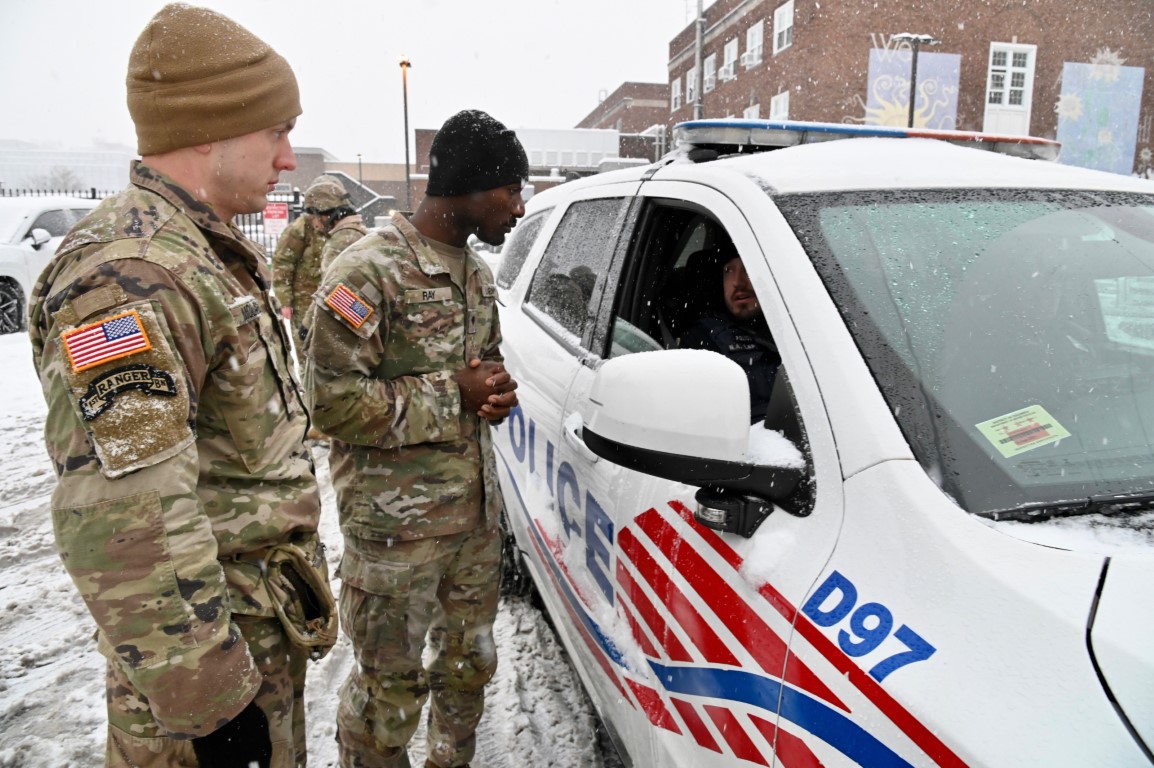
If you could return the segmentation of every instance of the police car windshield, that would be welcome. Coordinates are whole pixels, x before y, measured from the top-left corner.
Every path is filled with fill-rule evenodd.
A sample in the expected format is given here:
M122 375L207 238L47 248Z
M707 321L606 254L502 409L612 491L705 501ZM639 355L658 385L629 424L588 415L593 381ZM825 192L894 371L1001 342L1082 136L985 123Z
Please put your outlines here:
M1101 192L1006 190L890 191L781 196L777 203L807 248L921 465L965 510L990 516L1018 508L1048 508L1053 515L1102 509L1101 500L1154 491L1154 196Z

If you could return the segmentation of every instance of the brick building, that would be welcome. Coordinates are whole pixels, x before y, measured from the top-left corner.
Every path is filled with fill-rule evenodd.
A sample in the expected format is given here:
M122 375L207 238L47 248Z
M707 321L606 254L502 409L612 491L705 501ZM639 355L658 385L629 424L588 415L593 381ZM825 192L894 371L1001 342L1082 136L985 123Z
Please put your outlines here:
M614 129L623 134L639 134L655 125L663 125L667 122L669 111L669 92L667 84L655 83L625 82L602 100L599 105L574 127L579 128L602 129Z
M915 126L1037 135L1062 141L1062 162L1124 173L1151 173L1154 80L1145 69L1154 59L1154 3L1149 0L984 0L925 0L917 4L847 0L719 0L705 10L701 74L695 72L696 24L690 23L669 45L669 126L693 118L700 76L703 117L749 117L896 125L907 125L912 64L917 55ZM899 32L930 36L938 43L914 46L900 40Z

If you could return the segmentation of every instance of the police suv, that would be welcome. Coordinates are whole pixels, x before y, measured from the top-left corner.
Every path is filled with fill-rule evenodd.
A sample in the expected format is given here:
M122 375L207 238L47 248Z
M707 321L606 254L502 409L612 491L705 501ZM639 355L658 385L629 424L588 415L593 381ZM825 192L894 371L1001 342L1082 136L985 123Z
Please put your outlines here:
M534 196L505 248L497 279L507 367L519 382L519 406L493 434L512 537L584 684L626 762L638 766L1154 766L1154 183L1057 164L1057 144L1034 138L807 123L725 120L680 124L678 149L656 164L573 181ZM716 277L696 269L694 256L722 244L739 253L781 360L766 413L751 426L749 385L741 366L719 353L678 348Z

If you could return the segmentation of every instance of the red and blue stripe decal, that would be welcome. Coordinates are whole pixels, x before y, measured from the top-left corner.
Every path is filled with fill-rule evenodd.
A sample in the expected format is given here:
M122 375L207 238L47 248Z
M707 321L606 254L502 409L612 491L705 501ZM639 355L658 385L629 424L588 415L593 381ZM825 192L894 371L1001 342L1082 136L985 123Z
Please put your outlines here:
M599 592L590 598L566 567L561 544L527 506L505 455L498 449L540 563L546 565L548 578L592 658L628 704L644 713L655 727L692 738L701 748L768 767L774 759L786 768L810 768L823 764L808 744L820 742L861 766L909 766L909 760L860 724L849 707L817 674L789 652L783 635L792 628L867 701L873 718L881 714L910 741L902 752L919 752L942 767L961 768L966 764L853 661L812 622L768 583L756 591L764 603L754 606L731 585L743 583L740 557L718 534L695 523L691 511L678 501L644 511L615 535L615 609L631 632L638 653L628 654L593 617L593 600L604 601ZM688 534L709 545L704 553L686 540ZM776 630L762 612L781 617ZM634 668L642 656L649 669Z

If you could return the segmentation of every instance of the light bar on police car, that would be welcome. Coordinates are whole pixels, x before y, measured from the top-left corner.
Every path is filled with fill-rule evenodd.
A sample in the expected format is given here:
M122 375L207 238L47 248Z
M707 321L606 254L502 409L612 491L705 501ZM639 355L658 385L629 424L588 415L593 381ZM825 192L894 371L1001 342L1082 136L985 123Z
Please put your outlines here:
M1038 137L1003 135L964 131L907 128L887 126L812 122L739 119L687 121L674 126L674 138L677 145L689 147L707 147L729 152L758 151L840 139L871 137L904 138L929 138L963 146L987 149L1004 154L1032 159L1056 160L1061 146L1059 142Z

